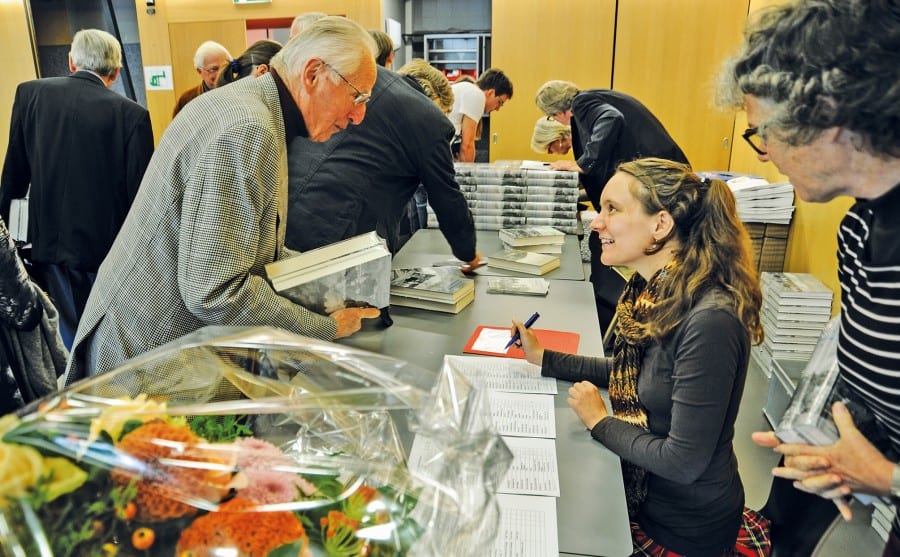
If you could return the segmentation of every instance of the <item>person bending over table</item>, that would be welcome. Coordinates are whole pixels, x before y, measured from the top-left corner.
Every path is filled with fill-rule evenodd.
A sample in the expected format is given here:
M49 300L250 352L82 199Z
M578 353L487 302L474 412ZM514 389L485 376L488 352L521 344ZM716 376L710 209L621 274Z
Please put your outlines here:
M603 264L628 266L635 269L616 307L618 322L612 357L589 357L544 350L531 330L513 320L529 362L540 365L542 375L576 382L569 390L569 403L595 439L621 457L635 555L674 556L768 555L768 525L764 517L744 507L744 493L732 444L734 425L744 386L752 342L761 342L764 335L759 316L762 298L752 260L749 237L737 217L734 197L723 181L698 178L687 166L670 160L647 158L621 164L602 192L598 214L590 226L600 237ZM613 414L609 413L597 387L608 387Z

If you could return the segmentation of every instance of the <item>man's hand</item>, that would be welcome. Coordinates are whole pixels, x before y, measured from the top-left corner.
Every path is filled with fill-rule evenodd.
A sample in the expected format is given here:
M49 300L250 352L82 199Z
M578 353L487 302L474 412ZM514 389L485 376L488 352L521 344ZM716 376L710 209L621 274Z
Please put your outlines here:
M381 311L376 308L345 308L336 311L330 314L337 322L337 331L335 335L335 339L346 337L360 330L362 325L361 320L365 318L370 319L380 317Z
M461 272L468 274L472 273L476 268L480 266L482 259L480 252L476 251L475 257L471 260L460 266Z
M553 170L557 170L572 171L582 174L583 172L579 165L573 160L558 160L550 163L549 168Z

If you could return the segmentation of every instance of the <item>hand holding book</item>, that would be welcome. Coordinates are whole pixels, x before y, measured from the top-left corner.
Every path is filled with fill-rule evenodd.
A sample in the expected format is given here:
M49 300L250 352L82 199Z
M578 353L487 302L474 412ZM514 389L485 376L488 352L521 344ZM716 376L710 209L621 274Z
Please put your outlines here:
M337 331L335 335L336 339L347 337L360 330L362 325L362 319L366 318L371 319L381 317L381 310L373 307L352 307L337 310L329 315L337 321Z

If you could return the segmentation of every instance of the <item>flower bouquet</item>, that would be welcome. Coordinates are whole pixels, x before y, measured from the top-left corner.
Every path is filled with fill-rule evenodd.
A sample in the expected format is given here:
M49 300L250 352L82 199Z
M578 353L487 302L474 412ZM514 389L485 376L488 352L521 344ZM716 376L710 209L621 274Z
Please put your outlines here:
M108 373L79 382L22 417L0 418L0 555L65 556L287 557L486 554L491 546L499 515L493 492L509 466L512 456L492 427L485 395L451 370L437 374L394 359L269 328L243 329L208 327L134 359ZM440 455L415 471L406 466L406 456L414 436L423 436L440 448Z

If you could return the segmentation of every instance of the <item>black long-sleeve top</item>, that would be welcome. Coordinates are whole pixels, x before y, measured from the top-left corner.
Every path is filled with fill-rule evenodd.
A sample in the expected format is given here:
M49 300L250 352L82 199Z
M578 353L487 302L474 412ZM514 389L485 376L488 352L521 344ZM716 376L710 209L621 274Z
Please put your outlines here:
M592 436L622 458L647 470L649 475L647 496L636 519L651 537L671 550L693 556L719 556L734 545L744 505L744 494L732 445L734 428L749 360L749 336L721 293L707 293L664 342L654 342L646 350L638 377L638 395L647 412L649 432L612 417L601 420L591 431ZM607 387L610 359L564 354L547 350L542 361L542 375L573 381L589 380L599 387Z

